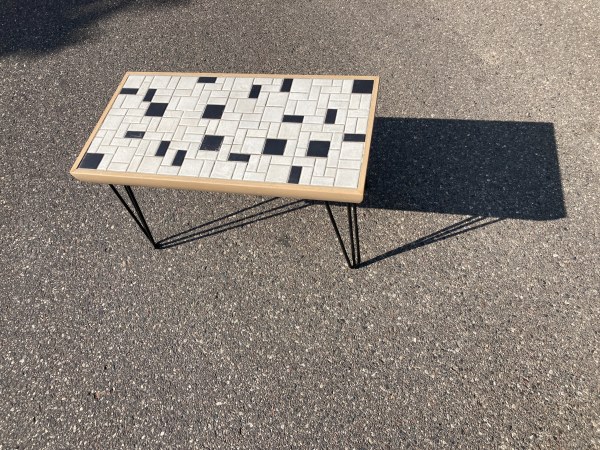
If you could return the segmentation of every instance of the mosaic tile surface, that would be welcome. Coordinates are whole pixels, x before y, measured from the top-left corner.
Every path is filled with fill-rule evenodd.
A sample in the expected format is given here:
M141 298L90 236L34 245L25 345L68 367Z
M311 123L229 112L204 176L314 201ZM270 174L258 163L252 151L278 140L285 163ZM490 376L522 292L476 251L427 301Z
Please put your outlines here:
M273 182L303 185L357 188L364 154L373 87L373 80L306 78L273 78L130 75L80 163L79 168L134 173L175 175L189 177Z

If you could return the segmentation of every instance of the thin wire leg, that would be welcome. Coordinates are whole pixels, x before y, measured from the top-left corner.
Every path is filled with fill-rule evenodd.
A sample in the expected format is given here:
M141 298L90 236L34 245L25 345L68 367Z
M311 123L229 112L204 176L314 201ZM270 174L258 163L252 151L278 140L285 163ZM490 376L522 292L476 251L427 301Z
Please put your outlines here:
M352 261L352 267L356 267L356 258L354 240L354 227L352 211L353 209L353 205L349 204L347 206L348 223L349 227L350 242Z
M109 185L118 198L125 207L128 212L145 235L155 248L160 248L160 245L156 243L152 235L149 227L142 212L130 186L124 186L126 192L137 214L137 216L127 203L122 196L118 191L114 185L111 184Z
M355 203L353 206L354 223L355 233L356 234L355 239L356 245L357 259L356 266L359 266L361 263L360 247L359 234L359 230L357 212L357 206Z
M330 206L328 202L325 202L325 204L330 220L332 224L337 237L339 243L342 249L344 256L349 267L352 269L353 265L350 260L344 244L336 222L332 213Z

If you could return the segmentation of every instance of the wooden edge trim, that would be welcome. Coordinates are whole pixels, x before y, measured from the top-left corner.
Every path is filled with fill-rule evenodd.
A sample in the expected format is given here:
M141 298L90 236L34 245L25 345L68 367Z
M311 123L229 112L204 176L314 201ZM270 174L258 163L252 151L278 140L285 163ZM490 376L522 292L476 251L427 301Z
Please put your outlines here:
M145 174L108 171L98 171L91 169L79 169L72 172L72 176L81 181L94 183L153 187L222 192L253 195L260 195L339 202L361 203L363 199L363 192L358 189L312 186L280 183L202 178L167 175Z
M365 141L365 146L359 179L358 189L363 195L365 186L371 143L376 109L376 105L379 83L379 77L372 77L374 81L368 122L367 127L367 135Z

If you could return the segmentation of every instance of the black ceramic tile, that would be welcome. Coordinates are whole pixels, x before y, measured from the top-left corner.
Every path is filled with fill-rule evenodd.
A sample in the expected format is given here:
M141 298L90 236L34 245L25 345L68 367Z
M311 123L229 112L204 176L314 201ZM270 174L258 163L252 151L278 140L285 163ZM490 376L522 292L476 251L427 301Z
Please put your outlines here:
M79 164L79 168L84 169L96 169L100 163L104 155L105 154L99 153L86 153Z
M156 92L156 89L148 89L143 99L143 101L148 101L148 102L152 101L153 98Z
M268 155L283 155L285 150L286 142L288 142L284 139L266 139L265 145L263 150L263 154Z
M261 90L261 86L259 85L252 85L251 92L250 90L249 98L258 98Z
M225 107L224 105L212 105L208 104L205 108L202 118L213 119L221 119L222 115L224 111Z
M353 84L352 93L358 93L371 94L373 89L374 84L374 80L354 80Z
M145 133L146 132L140 131L127 131L124 137L126 138L130 138L141 139L144 137Z
M167 150L168 150L170 143L170 141L161 141L155 154L155 156L165 156Z
M324 124L335 124L336 119L337 115L337 110L335 109L328 109L326 115Z
M168 105L167 103L150 103L145 115L147 116L162 117Z
M134 95L138 93L138 89L136 88L122 88L120 92L120 94L134 94Z
M172 163L172 166L181 166L185 158L187 152L184 150L178 150L177 153L176 153Z
M250 158L250 155L246 154L236 153L230 153L228 157L228 161L244 162L248 162Z
M344 134L343 140L345 141L352 142L365 142L366 136L365 134Z
M300 166L292 166L290 172L288 180L288 183L298 184L300 179L300 176L302 171L302 167Z
M290 92L293 80L293 79L286 78L285 80L284 78L281 88L281 92Z
M304 116L298 115L284 115L282 121L282 122L301 123L303 122Z
M215 83L217 79L216 77L199 77L197 82L200 83Z
M327 157L330 146L330 141L320 141L314 140L316 141L310 141L307 152L307 156L316 157Z
M220 148L225 137L221 136L209 135L205 135L203 139L202 143L199 150L205 150L218 151Z

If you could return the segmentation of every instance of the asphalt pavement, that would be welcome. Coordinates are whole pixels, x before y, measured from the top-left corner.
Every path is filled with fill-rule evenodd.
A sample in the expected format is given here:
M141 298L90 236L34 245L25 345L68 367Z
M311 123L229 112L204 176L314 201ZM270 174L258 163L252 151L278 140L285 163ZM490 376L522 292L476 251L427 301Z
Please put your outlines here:
M7 0L0 11L0 372L0 448L600 448L600 81L600 7L597 1L371 1L307 0L292 2L115 0L111 1L58 0L52 2ZM154 234L160 239L188 230L186 243L154 251L107 186L78 183L68 171L125 71L169 71L379 75L381 79L366 197L358 212L364 265L356 271L346 267L323 205L292 200L144 188L135 190ZM334 208L343 225L344 209Z

